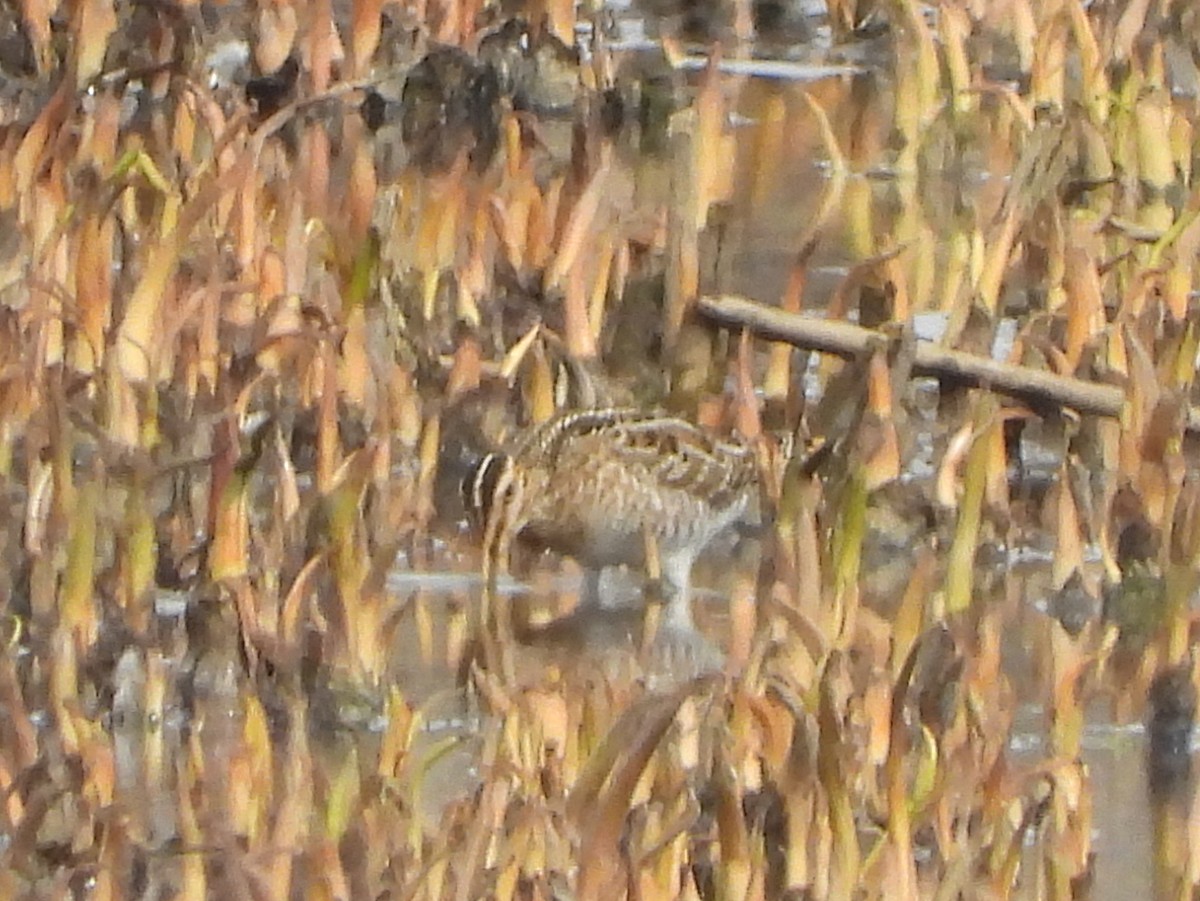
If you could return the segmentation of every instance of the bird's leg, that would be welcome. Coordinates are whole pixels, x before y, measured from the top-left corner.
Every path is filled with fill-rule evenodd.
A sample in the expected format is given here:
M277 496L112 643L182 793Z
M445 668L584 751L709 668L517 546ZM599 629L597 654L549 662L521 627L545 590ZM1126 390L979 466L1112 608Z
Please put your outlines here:
M673 628L684 630L694 629L690 606L690 577L693 560L690 554L670 554L662 558L662 591L665 603L665 624Z
M599 609L604 607L601 591L601 580L603 569L588 567L584 571L579 604L580 609Z

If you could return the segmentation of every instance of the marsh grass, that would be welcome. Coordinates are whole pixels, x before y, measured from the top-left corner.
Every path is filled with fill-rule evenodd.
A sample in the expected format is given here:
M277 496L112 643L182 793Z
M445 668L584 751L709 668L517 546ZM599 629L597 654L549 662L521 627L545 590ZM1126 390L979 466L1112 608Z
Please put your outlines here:
M1136 722L1155 673L1168 669L1194 693L1193 612L1200 533L1188 416L1196 359L1195 14L1181 3L830 3L835 49L871 41L867 72L805 84L726 74L716 61L745 51L733 39L686 88L661 153L634 153L637 126L599 127L598 91L636 99L640 69L609 50L594 10L555 2L524 11L564 40L592 21L592 53L578 69L575 127L564 143L536 111L497 106L497 157L483 163L450 144L445 169L383 163L395 137L367 130L357 108L365 88L395 77L437 41L473 49L492 8L469 2L293 4L215 12L82 0L53 18L36 2L6 13L27 39L26 76L0 104L0 753L0 895L12 898L1067 898L1088 894L1094 862L1095 794L1081 750L1090 715ZM496 606L521 623L569 611L575 597L559 583L519 600L479 581L481 538L464 530L453 497L463 449L483 450L569 401L625 393L757 440L764 473L762 551L731 558L725 671L695 677L663 670L646 640L544 658L494 626ZM939 314L948 346L988 355L1006 327L1008 361L1121 387L1127 400L1118 420L1022 406L981 389L941 383L932 417L893 344L851 363L724 333L693 315L697 294L747 277L760 239L779 250L779 304L898 332L915 314ZM1158 800L1153 868L1162 897L1187 897L1197 885L1191 775ZM298 59L295 91L272 112L208 78L207 54L236 37L264 73ZM1107 610L1071 631L1032 602L1069 587ZM394 571L469 573L456 590L388 588ZM1045 712L1036 753L1012 751L1019 711ZM835 448L819 468L788 452L812 437ZM1007 562L1039 543L1051 558L1036 574ZM868 579L887 555L905 563L887 591ZM615 335L641 336L640 355L614 347ZM1033 459L1047 446L1058 456L1039 478Z

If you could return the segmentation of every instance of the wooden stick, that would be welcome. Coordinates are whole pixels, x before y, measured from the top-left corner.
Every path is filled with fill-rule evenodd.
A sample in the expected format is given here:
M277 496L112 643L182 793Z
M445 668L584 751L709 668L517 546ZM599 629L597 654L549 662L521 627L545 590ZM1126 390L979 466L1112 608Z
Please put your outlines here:
M1083 413L1116 418L1120 416L1127 397L1120 387L1095 383L1072 377L997 361L922 341L916 346L913 374L954 378L1035 404L1051 403ZM767 306L745 298L731 295L699 297L696 308L701 314L724 326L747 329L760 337L846 357L857 356L889 340L884 333L839 321L821 320ZM1187 425L1188 430L1200 431L1200 410L1189 407Z

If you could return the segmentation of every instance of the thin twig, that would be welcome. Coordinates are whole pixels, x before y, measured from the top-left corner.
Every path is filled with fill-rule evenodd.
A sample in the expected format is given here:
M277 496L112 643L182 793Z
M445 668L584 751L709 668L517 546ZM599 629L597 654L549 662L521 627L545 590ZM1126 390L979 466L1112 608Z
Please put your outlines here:
M913 374L960 380L1032 403L1052 404L1073 409L1081 413L1115 418L1120 416L1127 398L1121 388L998 361L920 341L916 346ZM844 322L818 319L773 308L739 296L702 296L695 307L701 314L724 326L744 328L761 337L786 342L799 347L849 357L857 356L889 340L882 332ZM1188 408L1187 429L1200 432L1200 409Z

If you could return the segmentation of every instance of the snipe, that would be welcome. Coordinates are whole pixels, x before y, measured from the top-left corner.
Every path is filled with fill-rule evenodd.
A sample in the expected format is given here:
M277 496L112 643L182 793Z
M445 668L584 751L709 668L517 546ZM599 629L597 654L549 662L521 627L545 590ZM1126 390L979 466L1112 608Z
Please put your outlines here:
M529 430L509 453L488 454L464 484L467 505L484 529L484 550L489 566L506 563L514 538L536 549L548 549L573 557L586 568L585 602L598 600L600 570L615 565L645 566L649 547L657 552L667 604L666 623L690 627L689 578L696 557L720 532L746 516L757 487L757 470L752 448L736 441L719 439L684 420L632 409L601 409L565 413Z

